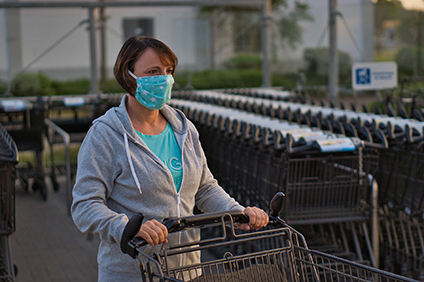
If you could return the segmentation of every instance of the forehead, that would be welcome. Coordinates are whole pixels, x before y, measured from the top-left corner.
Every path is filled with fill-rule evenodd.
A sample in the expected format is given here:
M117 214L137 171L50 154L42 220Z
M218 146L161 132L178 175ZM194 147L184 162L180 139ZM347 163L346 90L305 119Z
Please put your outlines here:
M161 54L157 51L152 48L147 48L138 58L135 63L135 68L139 68L139 67L143 68L156 67L168 67L168 66L172 67L173 65L171 59L165 54Z

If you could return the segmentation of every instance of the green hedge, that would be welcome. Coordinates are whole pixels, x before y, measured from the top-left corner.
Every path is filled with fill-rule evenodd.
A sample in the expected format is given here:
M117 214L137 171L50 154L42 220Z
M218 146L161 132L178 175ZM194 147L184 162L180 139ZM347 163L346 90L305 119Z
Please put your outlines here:
M203 89L226 88L249 87L255 87L260 86L262 80L261 76L261 72L256 70L224 70L220 71L210 70L198 72L192 74L191 81L192 86L196 89Z
M13 78L10 85L10 92L15 96L44 96L53 95L56 93L52 87L52 81L45 75L41 73L33 73L27 72L29 73L23 73Z
M234 88L238 88L261 87L262 83L262 70L247 69L245 70L208 70L191 73L185 73L184 75L176 76L177 87L191 87L195 89L211 89ZM271 78L272 86L282 86L286 88L293 88L295 85L295 74L273 74ZM192 81L188 86L188 81Z
M239 70L253 69L260 70L262 66L262 60L260 56L255 54L241 54L236 56L235 56L228 60L223 63L223 66L225 69L232 70L236 69Z
M262 71L255 69L247 69L239 70L235 69L233 70L209 70L194 72L184 72L176 73L176 84L173 88L176 90L185 88L191 85L195 89L212 89L237 88L260 87L262 84ZM66 95L83 95L90 92L90 79L83 79L63 81L52 80L46 76L40 73L25 73L14 79L11 84L11 94L18 97L29 96L43 96ZM295 86L295 74L284 75L280 74L273 74L272 79L272 86L282 86L286 88L291 88ZM124 91L114 78L100 84L100 90L104 93L123 93ZM0 94L6 93L7 85L5 82L0 82ZM191 81L190 85L187 82Z

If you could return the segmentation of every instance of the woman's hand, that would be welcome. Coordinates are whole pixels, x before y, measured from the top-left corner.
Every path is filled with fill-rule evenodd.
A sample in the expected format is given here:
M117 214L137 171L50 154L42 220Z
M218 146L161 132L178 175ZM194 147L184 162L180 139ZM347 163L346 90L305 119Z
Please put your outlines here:
M146 222L142 224L139 231L136 236L136 237L140 237L144 239L149 245L153 246L164 243L164 244L168 243L167 237L168 235L168 231L165 225L164 225L156 220L153 219Z
M246 207L243 212L243 213L249 217L249 223L247 224L241 224L238 226L240 229L247 230L253 229L257 230L262 228L266 226L267 225L269 220L269 216L262 209L255 207Z

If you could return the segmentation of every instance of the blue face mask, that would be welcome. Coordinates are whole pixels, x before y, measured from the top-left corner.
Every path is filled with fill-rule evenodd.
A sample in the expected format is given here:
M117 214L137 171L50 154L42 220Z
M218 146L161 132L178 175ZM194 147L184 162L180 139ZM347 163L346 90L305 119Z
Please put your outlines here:
M137 83L137 87L135 93L135 97L140 104L147 108L151 110L158 110L162 109L165 104L170 100L172 87L174 83L174 79L172 75L149 76L143 77L137 77L129 70L130 75L135 78Z

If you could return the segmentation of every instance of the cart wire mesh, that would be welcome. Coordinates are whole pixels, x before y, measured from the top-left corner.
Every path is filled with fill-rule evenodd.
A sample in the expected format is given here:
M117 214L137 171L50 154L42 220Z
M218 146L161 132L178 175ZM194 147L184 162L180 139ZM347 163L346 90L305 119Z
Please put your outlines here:
M277 228L238 234L231 238L221 242L208 240L204 245L201 240L194 245L181 245L165 248L160 254L156 254L156 260L151 258L146 265L147 273L146 279L154 280L161 277L164 281L194 281L198 282L215 281L292 281L297 282L306 281L415 281L415 280L381 270L328 254L318 251L309 249L302 235L291 227ZM167 267L167 260L184 253L202 251L222 248L225 252L222 258L216 258L191 265L172 268ZM232 254L235 249L244 251L236 255Z
M323 153L316 150L291 155L285 145L281 149L276 147L273 140L276 136L271 134L269 138L264 137L264 132L267 128L267 123L283 128L291 124L266 119L261 116L216 106L193 102L188 103L183 101L179 104L175 99L174 104L184 109L199 131L201 141L211 170L222 186L243 205L255 205L267 209L268 199L278 191L282 191L286 194L287 204L282 216L292 225L353 220L365 220L368 216L366 212L369 199L369 182L360 171L364 169L362 155L357 151ZM244 124L240 130L234 128L237 121ZM225 114L230 115L233 120L226 119ZM242 120L251 120L250 124Z
M0 123L0 280L5 282L14 281L14 271L10 246L9 241L9 235L13 233L16 229L15 220L15 182L16 174L15 165L18 161L18 153L16 145L14 141L3 126Z

